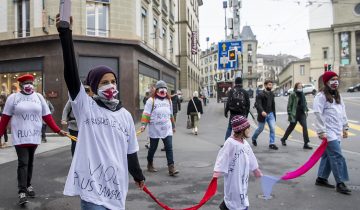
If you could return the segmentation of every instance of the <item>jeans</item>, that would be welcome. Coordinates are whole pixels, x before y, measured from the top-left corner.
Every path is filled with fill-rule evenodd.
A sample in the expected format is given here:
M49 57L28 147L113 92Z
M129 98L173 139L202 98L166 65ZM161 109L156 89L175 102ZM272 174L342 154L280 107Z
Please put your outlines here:
M329 141L326 150L322 156L318 172L318 177L325 179L328 179L330 172L332 172L336 181L336 183L341 183L349 180L346 161L342 154L340 143L341 142L336 140L334 141Z
M71 140L71 151L73 157L74 155L74 154L76 146L76 141ZM70 135L77 137L78 135L78 131L73 130L69 129L68 128Z
M81 210L110 210L102 206L98 205L82 200L81 201Z
M174 164L173 156L172 141L172 136L168 136L163 139L162 139L164 144L166 153L167 161L168 165ZM148 151L148 154L147 159L149 163L152 163L153 161L154 155L157 149L160 138L150 138L150 147Z
M265 119L265 122L260 122L258 123L258 127L255 131L252 137L252 140L255 141L256 141L258 137L261 133L263 130L265 126L265 123L268 123L270 131L270 144L274 144L275 142L275 117L273 113L269 113Z
M297 113L296 116L296 121L294 122L290 122L290 123L282 139L283 140L287 140L289 136L296 126L297 122L299 122L302 127L303 132L303 136L304 142L306 145L309 141L310 142L308 134L307 126L306 115L305 113Z
M33 164L35 151L37 147L38 146L27 147L15 146L15 148L18 158L17 178L18 182L18 192L21 193L26 193L27 191L27 187L31 186L31 182L33 170Z

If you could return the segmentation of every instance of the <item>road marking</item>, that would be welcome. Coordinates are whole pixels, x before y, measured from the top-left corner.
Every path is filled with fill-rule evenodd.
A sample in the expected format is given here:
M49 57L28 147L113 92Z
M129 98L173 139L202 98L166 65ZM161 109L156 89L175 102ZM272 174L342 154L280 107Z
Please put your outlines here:
M353 123L359 123L359 121L353 120L348 120L348 122Z
M284 136L285 132L285 130L284 130L278 126L275 126L275 135ZM267 124L266 123L265 128L268 132L270 130Z
M348 123L349 127L352 129L360 131L360 125L355 124L351 123Z
M310 138L315 137L317 137L318 136L316 132L311 129L308 129L308 135ZM302 130L303 130L301 126L302 125L297 124L295 128L296 131L302 134L303 133Z

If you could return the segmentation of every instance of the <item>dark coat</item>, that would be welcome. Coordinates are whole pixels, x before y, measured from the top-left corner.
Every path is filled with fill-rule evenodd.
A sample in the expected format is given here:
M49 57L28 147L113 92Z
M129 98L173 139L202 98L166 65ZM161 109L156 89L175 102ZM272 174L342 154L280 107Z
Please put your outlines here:
M241 115L247 117L250 111L250 102L249 95L247 91L243 89L241 85L237 85L228 92L228 99L226 103L225 110L225 116L230 111L231 116L237 115ZM230 102L232 97L235 90L235 89L239 89L242 93L243 92L245 99L245 110L230 110L229 106L229 102Z
M195 102L196 107L199 113L200 112L202 115L203 113L202 102L200 101L198 97L193 97L193 101L191 99L188 103L187 111L187 115L190 115L191 112L196 112L196 110L194 104ZM192 102L194 101L194 103Z
M261 113L264 111L265 112L268 114L268 113L273 112L275 119L276 119L275 99L275 96L273 92L268 92L264 90L263 89L256 97L256 108L258 113L258 117L257 118L258 122L265 122L265 117L263 117Z
M173 107L173 114L177 114L176 113L181 110L181 105L178 95L175 95L171 97L171 99Z

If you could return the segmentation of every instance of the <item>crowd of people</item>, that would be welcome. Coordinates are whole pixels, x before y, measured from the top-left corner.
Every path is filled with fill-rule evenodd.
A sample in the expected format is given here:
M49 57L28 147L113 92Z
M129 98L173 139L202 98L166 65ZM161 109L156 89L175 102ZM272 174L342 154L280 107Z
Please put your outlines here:
M132 176L136 185L140 188L144 187L145 177L139 163L138 155L139 147L133 118L117 98L117 76L110 67L99 65L90 70L85 81L80 81L74 50L71 29L58 27L63 55L64 77L69 93L69 100L63 109L61 123L67 126L70 135L77 137L77 142L73 141L71 147L72 160L65 185L64 194L70 196L80 196L82 209L125 209L125 202L129 184L128 173ZM272 89L273 83L269 79L264 82L265 89L257 95L254 106L257 112L257 127L252 136L250 123L247 118L250 112L250 101L248 92L243 89L241 77L235 79L235 86L229 90L224 115L229 118L225 135L225 142L217 156L212 177L224 176L224 199L219 208L223 210L230 209L249 209L248 184L250 171L257 177L261 177L262 173L250 144L245 140L251 138L252 146L257 147L258 138L267 123L270 131L269 149L278 150L275 140L276 108ZM1 119L0 124L0 137L4 136L5 143L0 146L6 146L7 138L7 126L11 119L12 142L18 157L17 177L19 201L20 206L27 203L29 198L36 196L32 181L34 154L39 144L46 141L46 124L56 133L62 136L69 135L57 126L52 116L55 110L50 101L34 90L34 77L28 73L18 78L20 91L9 95L1 93L0 98ZM339 82L338 77L334 72L325 72L323 76L324 89L316 95L313 109L315 114L319 137L329 142L320 164L315 185L336 189L340 193L347 194L351 192L344 183L349 180L346 161L341 152L340 140L348 136L348 128L344 102L338 91ZM176 122L177 114L181 109L181 102L173 89L169 94L167 84L160 80L150 87L143 100L144 108L141 118L141 132L148 130L149 141L147 159L147 170L153 173L157 172L154 162L154 158L160 138L163 142L167 160L168 174L173 177L180 173L175 166L173 143L173 136L176 131ZM311 149L306 122L308 109L306 99L302 91L302 83L295 83L294 93L289 96L287 111L289 124L285 134L280 141L285 147L288 138L298 122L303 126L304 149ZM208 94L204 88L201 92L203 101L202 103L198 91L193 92L191 99L188 101L186 113L189 120L189 127L194 135L199 135L199 122L208 101ZM332 171L336 181L336 186L329 183L328 178ZM57 27L60 21L57 15ZM84 186L84 179L89 183ZM110 196L106 190L113 192Z

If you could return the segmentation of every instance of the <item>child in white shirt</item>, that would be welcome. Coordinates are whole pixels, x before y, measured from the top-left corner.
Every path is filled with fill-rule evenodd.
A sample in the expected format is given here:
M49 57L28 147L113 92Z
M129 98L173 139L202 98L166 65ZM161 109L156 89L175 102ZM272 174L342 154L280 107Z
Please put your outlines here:
M250 137L250 125L246 118L237 114L231 119L232 130L234 131L233 136L229 137L219 152L216 161L214 169L214 177L219 177L220 175L224 175L224 200L220 206L220 210L241 210L248 209L249 204L247 192L248 188L249 172L252 171L256 177L261 177L262 175L258 165L257 160L249 144L245 139Z

